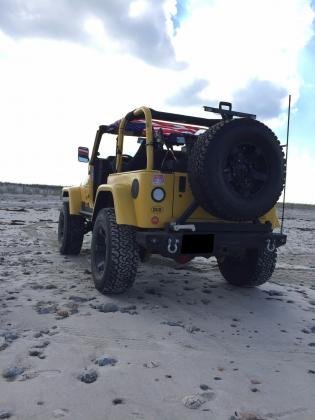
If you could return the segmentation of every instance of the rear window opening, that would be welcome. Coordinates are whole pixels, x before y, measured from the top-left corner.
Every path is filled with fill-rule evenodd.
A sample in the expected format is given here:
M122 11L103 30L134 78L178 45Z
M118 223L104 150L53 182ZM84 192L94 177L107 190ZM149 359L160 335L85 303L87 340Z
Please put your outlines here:
M208 254L213 252L214 235L213 234L196 234L192 235L183 235L181 254Z

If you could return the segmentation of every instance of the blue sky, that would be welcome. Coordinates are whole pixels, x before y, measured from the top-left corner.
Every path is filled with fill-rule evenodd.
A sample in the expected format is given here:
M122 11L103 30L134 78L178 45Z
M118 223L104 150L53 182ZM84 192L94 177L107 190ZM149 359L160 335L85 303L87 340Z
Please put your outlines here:
M76 161L76 150L79 145L92 147L93 139L98 125L112 122L138 106L145 105L158 109L204 116L202 105L217 105L220 100L232 101L235 109L253 113L274 130L281 140L285 142L287 96L292 93L292 111L287 199L299 202L315 202L315 193L306 181L315 178L314 108L315 68L314 8L310 0L182 0L76 0L75 4L70 0L47 0L43 2L28 0L0 0L0 111L2 118L0 132L2 153L0 157L0 179L4 181L58 184L77 184L85 178L87 168ZM8 156L14 156L14 166Z

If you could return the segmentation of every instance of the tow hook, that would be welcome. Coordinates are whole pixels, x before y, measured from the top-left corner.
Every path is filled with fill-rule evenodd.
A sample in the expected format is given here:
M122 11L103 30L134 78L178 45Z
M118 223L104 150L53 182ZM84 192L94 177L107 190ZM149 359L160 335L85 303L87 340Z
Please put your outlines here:
M270 239L267 239L267 244L266 248L268 252L274 252L276 248L275 243L275 242Z
M169 238L168 241L167 251L171 254L173 254L177 253L178 249L179 240L174 238Z

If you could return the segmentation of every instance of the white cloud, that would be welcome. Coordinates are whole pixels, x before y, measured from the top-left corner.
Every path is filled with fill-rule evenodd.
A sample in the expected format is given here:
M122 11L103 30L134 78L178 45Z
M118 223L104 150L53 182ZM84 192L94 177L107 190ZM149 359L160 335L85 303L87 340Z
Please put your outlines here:
M294 145L289 146L288 164L286 202L293 202L315 204L315 192L313 182L315 178L315 154L310 154L309 149L298 147Z
M83 44L89 44L90 40L86 30L86 20L96 19L103 25L107 33L119 43L121 53L134 55L158 67L183 68L183 64L175 62L174 49L168 31L168 5L170 0L159 2L152 0L117 0L113 1L93 0L86 1L82 0L46 0L41 2L30 0L0 0L0 29L16 39L27 37L32 38L40 37L50 39L56 39L70 41ZM104 44L105 48L109 45Z
M254 79L265 80L290 90L295 101L298 97L300 82L298 70L298 55L310 37L313 13L305 0L252 1L242 0L235 2L227 0L200 1L190 0L188 6L189 13L175 34L171 19L176 13L176 0L168 0L163 3L166 35L174 47L176 60L188 62L188 67L184 70L161 68L144 62L145 56L141 55L137 58L126 52L125 41L115 36L98 17L91 15L84 19L83 31L89 36L90 42L82 44L63 40L50 40L39 38L14 40L0 31L0 113L1 117L0 132L1 145L0 164L0 180L57 184L75 184L83 180L87 173L87 166L76 162L77 145L91 146L98 125L113 122L135 107L147 105L153 108L206 116L198 103L199 96L207 105L216 105L219 100L230 100L235 92L247 86ZM307 151L290 151L288 194L288 200L315 202L315 198L304 185L307 171L312 171L315 166L315 156L307 156ZM197 79L203 81L195 95L195 104L181 103L170 105L167 99L185 90L193 95L189 89ZM135 19L147 13L145 0L137 0L132 13ZM285 116L281 115L270 122L274 127L285 125Z
M129 16L132 17L136 17L141 15L145 13L146 10L149 6L148 2L145 0L135 0L131 2L129 6Z
M0 134L2 152L0 156L0 176L1 180L59 184L72 184L80 182L87 173L86 166L76 163L76 150L79 145L92 146L98 125L110 123L120 118L132 109L142 105L148 105L157 109L162 108L165 93L176 80L176 72L165 70L163 74L157 69L129 56L114 55L111 51L103 52L85 47L76 46L70 43L44 40L26 40L15 42L8 40L5 49L7 56L0 68L0 113L1 117Z
M298 60L301 49L306 45L312 35L312 22L314 18L314 12L307 0L266 0L262 1L244 0L235 1L225 0L199 1L189 0L190 14L178 30L174 40L175 49L178 59L188 62L191 74L209 81L209 87L204 92L204 97L216 102L218 98L230 100L236 90L243 88L253 79L270 81L289 90L296 102L301 81L298 70Z

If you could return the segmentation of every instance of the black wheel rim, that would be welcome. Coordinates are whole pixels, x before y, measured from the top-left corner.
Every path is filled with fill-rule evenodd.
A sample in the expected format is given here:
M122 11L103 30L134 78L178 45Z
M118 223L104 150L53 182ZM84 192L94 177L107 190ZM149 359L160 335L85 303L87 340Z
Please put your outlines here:
M95 245L94 254L95 264L96 270L98 275L103 275L104 271L105 271L106 255L106 234L104 228L101 226L99 226L96 231Z
M267 161L261 148L253 144L243 143L233 147L229 153L225 162L225 166L223 172L225 180L231 189L238 195L247 199L252 197L263 189L268 180L268 170L269 172Z

